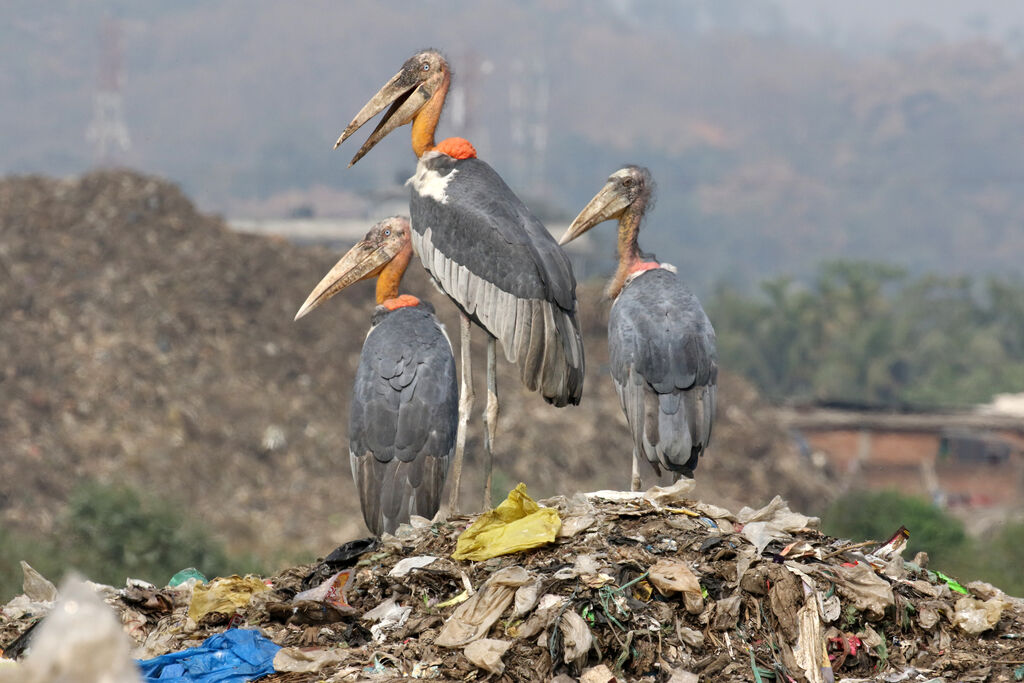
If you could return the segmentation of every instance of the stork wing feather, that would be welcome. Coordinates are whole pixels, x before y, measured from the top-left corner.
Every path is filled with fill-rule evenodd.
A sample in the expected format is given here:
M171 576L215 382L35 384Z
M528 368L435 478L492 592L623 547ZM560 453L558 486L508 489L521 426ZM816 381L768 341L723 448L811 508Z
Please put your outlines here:
M366 523L375 534L392 531L412 514L433 518L439 507L449 462L454 448L457 419L458 393L454 360L450 345L433 315L418 306L389 312L369 334L364 345L356 375L350 417L350 460Z
M457 160L439 153L421 158L412 182L411 212L414 248L438 286L464 311L501 342L508 360L519 365L522 382L556 405L579 402L582 391L584 360L582 340L576 315L575 281L569 260L548 231L487 164L475 158Z
M624 288L612 306L609 322L609 347L611 371L634 441L634 452L651 463L659 474L662 467L691 477L700 455L709 444L714 417L717 389L717 360L714 331L697 298L682 285L674 274L664 269L655 269L640 275Z

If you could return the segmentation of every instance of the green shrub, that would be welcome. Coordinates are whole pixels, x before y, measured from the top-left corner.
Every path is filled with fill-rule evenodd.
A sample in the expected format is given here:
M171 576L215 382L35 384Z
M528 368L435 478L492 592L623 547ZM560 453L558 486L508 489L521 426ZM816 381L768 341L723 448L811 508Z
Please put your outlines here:
M4 601L21 592L21 571L18 561L23 559L56 583L72 568L93 581L119 586L130 576L164 586L174 572L193 565L209 577L237 573L258 572L260 568L254 558L230 557L222 544L197 522L165 501L151 497L143 498L133 489L119 485L107 485L89 482L74 491L58 523L56 539L41 541L14 533L0 531L0 600Z
M963 525L960 521L927 501L890 491L854 491L836 500L822 517L822 530L831 535L859 541L871 539L885 541L903 524L910 532L909 546L903 557L910 559L920 550L927 551L933 564L951 561L963 553L967 539Z

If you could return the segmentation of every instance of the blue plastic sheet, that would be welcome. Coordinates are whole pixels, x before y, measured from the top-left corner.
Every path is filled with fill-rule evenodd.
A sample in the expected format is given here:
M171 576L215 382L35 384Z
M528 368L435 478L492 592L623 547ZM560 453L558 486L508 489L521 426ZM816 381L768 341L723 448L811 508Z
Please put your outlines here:
M258 631L250 629L230 629L222 633L211 636L199 646L147 660L140 660L139 664L145 681L158 681L162 683L244 683L274 673L273 660L280 647L265 637Z

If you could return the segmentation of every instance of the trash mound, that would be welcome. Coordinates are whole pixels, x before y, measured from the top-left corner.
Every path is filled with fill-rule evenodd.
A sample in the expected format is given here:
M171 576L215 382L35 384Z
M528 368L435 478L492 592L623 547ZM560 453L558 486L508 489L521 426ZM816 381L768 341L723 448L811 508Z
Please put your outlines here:
M233 233L219 217L201 214L178 187L161 179L128 171L101 171L66 180L37 177L0 179L0 272L8 278L0 289L0 382L4 396L0 408L0 526L27 535L52 535L73 488L86 480L115 481L166 498L199 519L234 552L277 558L302 556L365 533L348 465L347 418L354 372L373 308L373 284L364 282L320 312L296 323L291 319L309 291L340 255L321 248L299 247L281 239ZM607 302L601 294L602 282L579 287L579 306L588 359L585 396L580 407L556 410L522 387L515 366L498 362L501 408L494 477L503 489L524 480L538 496L629 485L631 441L607 368ZM722 372L714 443L698 471L700 497L728 505L761 504L778 492L802 509L825 504L837 487L807 463L747 383ZM476 333L474 346L477 399L469 430L462 496L464 509L479 509L484 480L477 459L482 452L484 335ZM431 301L454 339L457 311L428 281L422 267L410 268L402 287Z
M640 493L601 491L533 503L520 484L494 512L433 523L418 518L392 536L350 542L317 563L290 568L270 578L228 576L205 583L195 570L182 571L164 589L130 580L124 589L94 586L118 614L146 671L153 672L192 658L227 660L236 642L261 645L260 656L238 656L231 660L270 674L259 680L283 683L427 678L453 680L681 681L1007 681L1024 679L1024 602L980 581L965 587L940 572L929 570L923 552L912 563L901 558L909 533L902 527L885 543L852 543L819 534L816 519L792 511L780 497L758 510L745 508L736 513L687 498L690 482ZM58 591L26 566L25 593L2 608L0 640L9 667L41 666L32 659L58 656L32 648L34 625L51 610Z

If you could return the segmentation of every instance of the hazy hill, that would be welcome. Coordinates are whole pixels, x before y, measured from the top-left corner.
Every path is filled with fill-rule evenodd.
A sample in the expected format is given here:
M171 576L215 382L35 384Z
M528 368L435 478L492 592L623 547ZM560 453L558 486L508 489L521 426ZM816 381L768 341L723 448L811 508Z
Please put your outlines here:
M372 286L360 286L296 324L294 311L338 255L229 231L221 220L199 213L177 188L159 179L128 172L101 172L68 181L24 176L0 181L0 271L8 284L0 289L0 450L0 519L3 528L49 534L70 493L83 481L120 482L181 505L237 550L269 556L319 552L364 532L349 472L346 429L350 387L372 308ZM628 486L630 442L606 368L605 305L595 287L580 290L588 365L583 405L558 411L519 387L516 369L500 361L499 390L504 401L497 447L496 486L506 488L525 480L534 496ZM818 509L831 493L824 473L811 471L744 381L723 372L713 453L699 468L700 496L725 505L762 504L779 492L802 509ZM480 398L470 432L463 499L468 510L479 506ZM452 306L431 287L416 263L402 288L433 299L449 329L456 329ZM477 393L483 397L483 338L477 334Z
M726 2L588 2L581 0L451 3L309 2L299 5L247 0L163 4L20 2L0 31L0 98L17 106L0 108L0 172L77 173L93 161L83 135L91 118L99 52L95 41L106 10L123 25L123 109L134 144L122 161L176 179L207 209L228 213L248 200L323 184L347 192L383 189L408 176L412 166L406 131L395 134L352 170L343 170L354 149L331 153L330 145L356 110L412 51L430 45L447 51L464 92L449 107L441 134L464 133L516 188L532 201L571 215L592 195L608 173L627 161L648 164L661 184L660 202L645 231L646 246L680 266L700 289L722 278L748 284L782 272L809 274L820 260L840 257L895 261L917 271L971 272L1014 269L1024 256L1024 198L1019 191L1024 175L1024 59L1010 45L971 37L998 33L956 32L952 43L909 24L887 47L862 52L840 49L789 20L794 4ZM949 24L951 7L936 8Z

